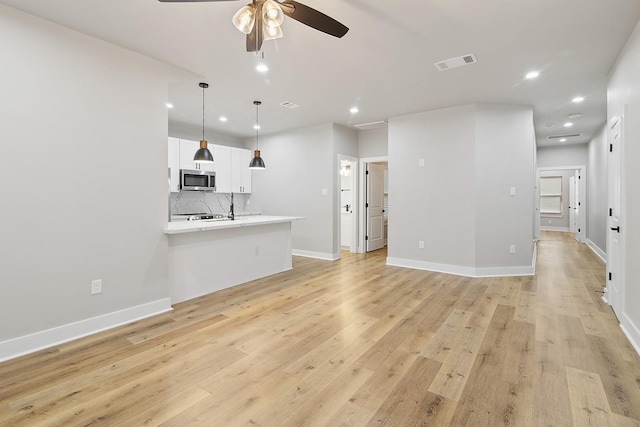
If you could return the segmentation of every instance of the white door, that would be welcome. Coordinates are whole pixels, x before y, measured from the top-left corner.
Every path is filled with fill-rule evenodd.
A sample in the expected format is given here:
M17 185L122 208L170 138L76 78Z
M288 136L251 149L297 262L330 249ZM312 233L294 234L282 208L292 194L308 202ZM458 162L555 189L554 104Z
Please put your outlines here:
M577 170L574 172L573 183L573 194L574 194L572 203L574 219L574 226L572 230L574 234L575 240L582 242L582 205L580 188L581 186L581 171Z
M536 241L540 239L540 220L541 222L540 213L540 176L541 174L539 169L536 169L535 190L535 198L534 207L535 205L534 214L534 238Z
M576 203L575 182L575 177L569 177L569 201L568 205L569 217L569 230L572 234L577 232L576 221L576 211L575 207Z
M622 198L621 186L622 148L622 116L610 127L609 134L610 149L608 166L609 170L609 228L607 232L607 283L605 295L615 312L620 316L622 312L624 283L622 259L622 241L621 226L622 220L621 216Z
M384 247L384 187L384 166L375 164L367 164L367 187L366 216L367 220L366 241L366 251L370 252Z
M340 175L340 207L341 233L341 247L351 249L353 240L353 213L354 191L353 184L354 168L352 162L348 160L341 160Z

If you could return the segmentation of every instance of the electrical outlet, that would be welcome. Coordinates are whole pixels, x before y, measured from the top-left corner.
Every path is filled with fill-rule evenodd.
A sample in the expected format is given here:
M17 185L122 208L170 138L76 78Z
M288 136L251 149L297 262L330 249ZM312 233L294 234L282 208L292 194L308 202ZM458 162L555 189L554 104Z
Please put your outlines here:
M514 245L510 245L510 252L511 254L515 254L516 252L516 246Z
M418 161L419 167L424 167L425 165L425 159L419 159L419 163Z
M102 280L100 279L96 280L92 280L91 283L91 294L93 295L102 293Z
M257 257L260 253L260 248L256 246L255 249L255 254Z
M516 194L516 187L511 187L510 190L510 194L511 196L515 196Z
M425 246L424 241L419 241L418 244L419 249L424 249Z

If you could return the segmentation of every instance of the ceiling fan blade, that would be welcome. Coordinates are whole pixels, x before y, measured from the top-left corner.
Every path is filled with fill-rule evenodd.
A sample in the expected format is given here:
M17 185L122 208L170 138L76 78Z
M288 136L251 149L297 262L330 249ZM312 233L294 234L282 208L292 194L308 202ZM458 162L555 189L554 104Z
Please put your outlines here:
M338 38L342 37L348 32L349 28L332 18L312 8L293 0L285 0L280 3L284 14L302 23L315 29Z
M246 36L246 48L247 52L259 52L262 46L263 42L263 24L261 15L262 13L262 3L255 4L256 10L255 14L256 18L252 31Z

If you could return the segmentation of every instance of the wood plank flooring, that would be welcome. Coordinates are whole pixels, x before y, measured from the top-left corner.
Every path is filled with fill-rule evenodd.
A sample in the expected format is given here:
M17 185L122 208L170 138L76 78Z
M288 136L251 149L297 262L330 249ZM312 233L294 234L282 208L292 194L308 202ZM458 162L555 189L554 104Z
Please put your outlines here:
M174 311L0 364L0 426L437 426L640 426L640 359L622 333L609 306L601 301L605 273L603 263L584 245L574 242L567 233L545 232L538 246L537 276L477 279L385 266L385 251L362 255L345 254L338 263L295 257L293 270L176 305Z

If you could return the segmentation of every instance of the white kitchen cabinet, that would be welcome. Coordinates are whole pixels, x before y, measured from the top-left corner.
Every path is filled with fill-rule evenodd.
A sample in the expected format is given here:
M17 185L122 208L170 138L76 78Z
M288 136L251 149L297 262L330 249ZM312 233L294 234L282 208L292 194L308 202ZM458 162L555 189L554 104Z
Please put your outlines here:
M251 193L251 171L248 166L251 160L252 151L244 149L233 147L217 145L213 145L214 167L216 174L216 193Z
M170 192L180 192L180 142L178 138L168 137L168 161L170 188Z
M249 150L232 147L231 150L231 184L232 192L237 193L251 193L251 169L248 168L252 157L252 152Z
M209 171L214 171L214 164L209 163L196 164L193 160L196 152L199 148L199 141L194 141L190 140L180 139L180 169L200 170ZM209 149L212 150L212 144L209 144ZM214 157L214 162L215 164L215 155Z
M214 170L216 174L216 186L215 193L232 193L231 180L231 155L232 147L217 145L214 144L212 153L214 158Z

